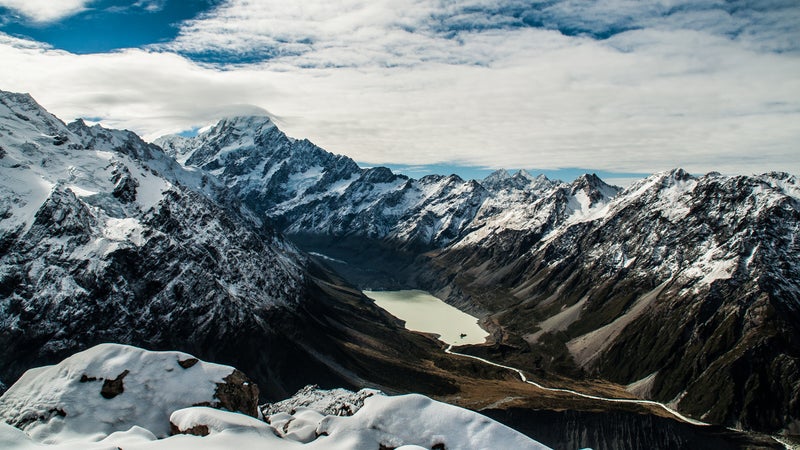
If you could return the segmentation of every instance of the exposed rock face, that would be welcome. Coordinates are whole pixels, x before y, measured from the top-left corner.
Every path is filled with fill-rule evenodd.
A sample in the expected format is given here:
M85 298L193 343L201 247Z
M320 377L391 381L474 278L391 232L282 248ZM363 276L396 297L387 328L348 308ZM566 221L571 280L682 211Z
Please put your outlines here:
M184 434L193 435L202 437L210 435L208 426L203 424L197 425L184 429L182 429L178 426L171 422L170 423L170 435Z
M223 382L217 384L215 391L214 396L219 401L213 405L231 411L239 411L254 417L258 417L258 407L259 391L258 386L251 381L246 375L237 369L223 379Z
M101 396L107 399L111 399L124 392L124 387L123 380L127 374L131 372L126 368L122 373L112 380L107 378L104 382L100 392ZM81 381L83 381L83 377L86 375L82 375Z

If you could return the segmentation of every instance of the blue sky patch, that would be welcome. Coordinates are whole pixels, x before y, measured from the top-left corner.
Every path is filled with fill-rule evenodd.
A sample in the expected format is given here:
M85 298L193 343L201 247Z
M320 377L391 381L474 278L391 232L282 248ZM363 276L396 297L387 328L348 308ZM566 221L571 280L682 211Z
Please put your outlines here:
M403 174L416 179L432 174L445 175L455 174L464 179L472 179L481 180L497 170L483 167L453 164L409 165L386 164L393 172ZM615 180L627 180L644 178L650 175L649 173L617 172L578 168L546 169L526 168L524 169L533 175L544 174L552 180L558 180L569 182L584 174L593 173L610 184ZM506 168L508 172L513 175L520 168ZM369 167L369 164L359 163L363 167Z
M210 10L218 4L220 0L172 0L156 1L102 0L90 4L87 10L55 22L40 24L31 21L7 8L0 7L0 31L15 36L23 37L46 43L56 48L78 54L101 53L126 48L135 48L172 41L178 34L180 23Z

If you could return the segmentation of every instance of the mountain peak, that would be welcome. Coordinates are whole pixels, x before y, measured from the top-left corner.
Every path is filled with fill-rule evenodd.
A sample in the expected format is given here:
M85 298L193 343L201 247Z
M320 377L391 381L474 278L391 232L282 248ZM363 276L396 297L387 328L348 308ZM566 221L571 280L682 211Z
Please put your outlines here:
M270 131L278 128L269 116L265 115L235 115L221 118L216 124L198 135L195 139L202 140L221 138L228 140L232 138L238 138L246 136L255 137L266 131Z
M482 180L484 184L494 184L511 178L511 176L507 170L503 169L498 169L493 172Z
M607 184L600 179L595 173L590 174L586 173L577 177L571 184L575 189L588 188L597 188L603 186L607 186Z
M0 90L0 99L6 106L11 107L10 103L11 104L16 104L25 107L25 109L30 110L32 106L39 108L43 108L30 96L32 95L25 92L12 92Z
M585 192L592 200L592 204L604 199L607 200L615 196L620 192L620 188L607 184L594 173L590 174L587 173L580 176L573 181L570 186L573 195L581 191Z
M532 181L536 180L536 177L531 174L526 170L525 169L521 169L513 176L515 177L519 177L527 179L527 180Z
M694 178L693 176L681 168L675 168L669 172L669 176L673 179L679 181L686 181L690 179Z

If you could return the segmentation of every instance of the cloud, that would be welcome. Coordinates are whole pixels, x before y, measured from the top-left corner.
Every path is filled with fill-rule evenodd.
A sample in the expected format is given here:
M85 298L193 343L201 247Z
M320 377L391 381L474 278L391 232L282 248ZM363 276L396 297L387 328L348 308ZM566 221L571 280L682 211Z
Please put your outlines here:
M196 19L184 23L176 40L162 47L197 59L217 62L234 59L244 62L276 60L299 67L338 67L403 65L407 66L432 61L449 64L485 64L493 62L497 48L485 55L470 53L462 44L476 34L513 32L516 28L531 28L556 31L563 35L605 39L633 30L696 31L733 40L751 48L770 51L800 51L800 9L795 0L747 1L726 2L719 0L661 0L644 2L637 0L558 0L554 1L490 0L431 1L427 0L356 0L287 2L280 0L228 0L217 8Z
M308 138L327 149L369 164L420 165L454 163L477 167L587 168L612 172L648 173L680 166L694 172L752 173L777 169L800 173L798 154L800 138L800 56L781 42L797 41L791 24L775 18L772 10L746 9L732 14L712 1L660 1L657 12L642 14L642 2L603 2L608 11L586 2L534 2L551 25L529 26L521 2L391 0L322 2L236 1L185 24L177 41L151 49L79 56L8 38L0 39L0 77L6 90L30 91L41 103L66 120L80 116L103 117L105 125L133 129L149 138L209 124L221 115L248 111L251 105L268 109L290 135ZM634 19L601 40L590 33L565 34L569 17L586 16L583 27L601 30L604 23L619 24L622 19L604 16L628 6ZM790 36L764 30L771 21ZM232 53L236 64L206 64L211 59L229 60Z
M87 6L96 0L60 0L56 1L48 0L0 0L0 7L5 7L16 11L33 21L39 23L44 23L56 21L76 14L85 10Z
M135 8L140 8L146 11L151 12L157 12L163 10L164 7L167 0L139 0L131 6Z

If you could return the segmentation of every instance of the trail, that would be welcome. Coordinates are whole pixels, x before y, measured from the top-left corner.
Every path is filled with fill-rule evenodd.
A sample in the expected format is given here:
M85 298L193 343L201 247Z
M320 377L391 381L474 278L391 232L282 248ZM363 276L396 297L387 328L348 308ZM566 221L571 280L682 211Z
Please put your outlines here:
M493 366L513 371L517 373L522 381L545 391L565 393L589 399L614 403L626 403L656 406L667 412L679 420L693 425L702 426L710 426L710 424L687 417L675 410L662 403L649 400L633 399L609 398L592 395L579 392L572 390L560 388L549 388L527 378L521 369L493 362L489 360L475 356L452 351L453 345L449 345L445 350L445 353L473 359L484 363ZM768 436L783 446L787 450L791 450L794 448L791 443L784 442L779 436ZM744 432L743 430L728 427L728 429L733 431Z
M480 361L486 364L516 372L522 381L545 391L565 393L589 399L613 403L623 403L647 405L658 407L662 409L681 421L694 425L703 426L709 426L710 424L687 417L662 403L649 400L633 399L611 398L602 397L583 393L572 390L560 388L548 388L534 381L529 380L521 370L517 368L500 364L475 356L452 351L452 345L449 345L445 351L446 353Z

